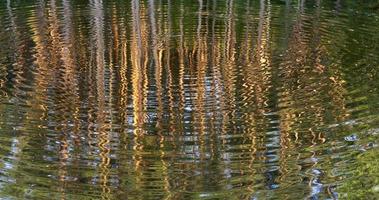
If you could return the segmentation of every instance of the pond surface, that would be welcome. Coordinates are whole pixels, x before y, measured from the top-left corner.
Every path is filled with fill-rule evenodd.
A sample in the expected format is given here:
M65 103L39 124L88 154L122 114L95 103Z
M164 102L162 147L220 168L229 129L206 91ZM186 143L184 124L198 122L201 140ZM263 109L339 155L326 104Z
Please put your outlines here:
M366 1L276 0L102 0L2 0L0 6L0 196L4 199L284 199L379 199L379 11L375 1Z

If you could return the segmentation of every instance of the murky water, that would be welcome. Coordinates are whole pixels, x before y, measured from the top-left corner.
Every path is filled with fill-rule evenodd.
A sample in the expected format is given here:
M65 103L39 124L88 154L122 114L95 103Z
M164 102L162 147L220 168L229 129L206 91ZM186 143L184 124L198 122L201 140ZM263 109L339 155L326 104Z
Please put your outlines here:
M30 1L2 0L0 7L0 197L6 199L305 199L331 199L335 198L364 199L379 199L379 147L379 11L372 2L351 1L291 0L131 0L127 1L111 0L38 0Z

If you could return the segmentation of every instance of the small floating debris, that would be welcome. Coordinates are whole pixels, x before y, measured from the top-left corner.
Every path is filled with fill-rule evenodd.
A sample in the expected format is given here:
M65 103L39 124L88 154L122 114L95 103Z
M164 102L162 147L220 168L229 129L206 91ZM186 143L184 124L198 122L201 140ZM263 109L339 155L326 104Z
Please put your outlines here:
M359 140L358 136L356 134L352 134L352 135L344 137L344 140L348 142L354 142Z

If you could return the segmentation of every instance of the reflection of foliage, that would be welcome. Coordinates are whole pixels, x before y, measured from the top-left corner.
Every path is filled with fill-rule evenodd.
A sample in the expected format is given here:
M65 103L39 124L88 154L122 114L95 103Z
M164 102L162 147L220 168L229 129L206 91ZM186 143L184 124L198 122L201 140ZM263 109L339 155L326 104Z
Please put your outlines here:
M200 10L196 0L188 1L156 1L156 19L150 20L148 0L134 1L141 4L136 15L130 15L130 4L120 0L108 1L89 6L87 1L65 1L76 4L68 7L72 16L63 13L58 0L57 7L48 1L41 0L37 7L33 1L12 1L10 12L14 18L15 33L8 34L18 45L11 46L10 50L0 51L0 64L19 61L0 74L10 95L24 88L25 79L32 82L33 90L28 88L28 105L20 107L0 104L0 120L9 131L1 127L0 155L10 161L0 162L1 196L38 199L88 199L102 195L104 199L127 196L132 199L214 199L229 196L228 199L246 199L253 191L264 200L265 194L298 199L308 194L308 183L303 178L319 154L299 153L305 147L314 150L320 147L321 156L330 143L323 146L315 144L340 138L345 132L339 130L327 136L312 127L322 127L341 121L345 115L345 95L352 99L346 107L355 109L351 112L352 119L375 116L379 110L378 103L376 57L378 51L376 31L361 31L378 29L376 18L357 13L342 15L339 20L320 9L330 2L323 1L321 6L314 7L306 1L300 1L306 9L296 9L298 2L286 0L251 1L247 9L245 0L225 1L206 1ZM360 189L366 185L366 169L373 178L376 174L374 151L360 158L352 180L341 187L341 192L351 198L364 196L369 192ZM153 36L150 23L156 23L158 39L159 49L170 53L158 58L165 64L164 72L154 67L141 67L133 60L138 51L131 43L140 43L149 62L150 48L148 42ZM93 73L95 64L86 62L108 51L88 44L86 38L111 44L109 58L99 57L121 70L104 78ZM150 135L136 134L132 137L113 129L128 129L130 118L145 112L129 112L130 99L135 100L133 107L146 105L152 114L148 121L136 120L145 129L149 129ZM160 131L166 114L175 119L171 130L194 132L193 136L153 134ZM189 113L183 111L185 104L197 105L198 114L188 128L179 123ZM364 10L365 6L357 1L343 1L342 9ZM207 102L223 102L225 109L204 112ZM170 98L156 97L154 91L142 91L141 88L157 88L161 81L159 94L179 94ZM59 66L64 57L82 63L78 72L72 61L64 63L65 67L58 70L50 66ZM110 96L109 108L114 107L117 112L108 112L108 106L97 107L98 104L109 104L103 97L105 93ZM12 132L15 125L22 127L28 134L20 136ZM35 52L37 68L32 70L27 62ZM184 99L177 108L178 112L165 109L175 104L176 99ZM4 3L0 3L0 18L8 18ZM105 82L105 86L90 90L92 78L97 83ZM202 93L188 92L184 89L195 84ZM279 165L279 173L264 173L265 169ZM0 47L9 46L3 35L0 29ZM142 31L140 41L131 37L138 28ZM274 192L267 190L277 181L282 185ZM218 88L215 96L207 91L209 87ZM178 69L176 57L186 63ZM374 177L367 190L378 184ZM79 85L70 82L77 74ZM193 93L198 95L200 100L192 102ZM59 49L71 50L72 55L67 55ZM92 124L111 131L100 131ZM180 37L184 37L182 47L174 46L181 43ZM137 28L131 21L141 21ZM104 26L95 26L99 21L104 21ZM334 9L336 3L331 1L329 7ZM280 116L276 116L276 107L280 108ZM301 133L295 140L294 131ZM203 46L211 40L209 49ZM239 44L246 44L245 49L239 48ZM156 102L161 108L155 112ZM357 30L346 31L350 26ZM104 126L104 119L111 120ZM27 67L12 69L18 65ZM166 101L174 101L168 107ZM61 129L54 125L64 124ZM106 14L98 16L99 10ZM41 106L40 115L36 110Z
M379 154L379 149L375 149L364 154L358 157L357 160L356 166L352 172L351 177L349 181L345 181L339 188L339 192L342 199L379 199L379 192L377 188L379 187L379 169L378 162L379 164L379 159L377 155Z

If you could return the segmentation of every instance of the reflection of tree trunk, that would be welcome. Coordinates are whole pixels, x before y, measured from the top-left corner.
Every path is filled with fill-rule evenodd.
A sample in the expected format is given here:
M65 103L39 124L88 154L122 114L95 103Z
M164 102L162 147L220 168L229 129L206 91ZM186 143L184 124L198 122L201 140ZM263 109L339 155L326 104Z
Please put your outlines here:
M35 17L38 21L32 24L34 32L33 33L34 37L33 40L35 44L35 52L36 58L35 62L37 66L37 70L40 72L35 75L36 84L35 91L37 95L35 95L36 100L36 104L41 105L44 109L43 116L40 117L41 120L47 120L47 113L46 115L47 106L44 100L48 97L47 90L48 84L51 80L51 76L52 70L49 66L48 56L48 50L47 39L45 33L44 33L47 28L47 24L46 17L44 13L45 8L43 0L41 1L37 8Z
M174 109L174 102L172 90L173 83L172 78L171 65L170 42L172 34L172 26L171 5L171 0L168 0L167 5L167 22L168 20L167 27L166 42L165 46L166 50L166 57L165 55L166 63L166 72L168 77L168 81L167 86L168 84L168 90L167 95L169 99L169 107L170 119L172 120L174 116L173 114L175 113ZM173 198L173 194L170 183L170 180L172 180L171 174L169 170L169 165L165 160L165 156L166 152L162 149L165 148L164 144L164 138L166 137L161 137L160 142L160 150L161 162L163 167L164 187L167 194L167 199ZM169 128L169 132L173 131L170 122ZM172 142L172 145L175 146L175 142ZM162 110L162 115L164 111Z
M14 46L12 46L13 48L17 45L14 43L16 43L17 31L15 20L15 18L12 11L11 4L11 0L7 0L7 6L6 4L8 15L10 20L10 24L13 35L14 34L12 38L11 36L12 42Z
M123 180L131 167L128 161L129 159L128 154L129 156L128 147L129 143L128 132L126 131L129 124L128 119L128 98L131 96L128 90L129 82L127 74L129 73L128 66L128 53L129 42L127 39L127 31L128 27L126 26L127 22L123 17L121 22L117 21L121 15L117 12L120 9L116 7L115 10L116 15L115 17L114 23L120 27L116 28L119 30L119 43L117 52L118 56L117 63L119 63L119 78L115 80L120 82L117 84L119 85L118 92L119 104L118 109L120 121L119 143L119 148L117 148L118 153L117 158L117 163L122 166L117 169L117 178L119 183L115 189L117 191L126 191L124 192L120 192L115 195L114 198L119 199L125 199L125 196L128 195L128 182L124 181Z
M61 48L60 42L61 43L59 31L58 17L57 15L56 0L52 0L50 3L50 7L49 9L51 18L49 20L51 26L49 28L51 31L51 37L52 43L51 50L51 61L52 66L59 66L61 61L62 55L55 52L60 52ZM69 157L68 152L68 142L67 133L65 132L56 139L60 141L59 160L59 173L58 171L59 177L59 191L64 199L65 193L66 183L65 179L68 175L66 166L68 157ZM55 77L53 85L57 86L60 85L60 81L59 76L58 72L53 72L53 77ZM60 105L56 105L55 108L59 112L64 112ZM59 119L63 121L65 119Z
M180 113L179 114L179 121L183 120L184 113L183 113L185 106L185 90L184 86L185 66L185 54L184 33L184 27L183 23L184 15L184 9L183 2L181 2L180 10L179 27L180 34L179 43L179 47L178 51L179 57L179 78L178 76L179 82L179 93L180 91L178 109Z
M168 84L167 82L168 88L167 86L168 92L167 90L169 101L169 109L170 117L169 115L170 120L169 125L169 129L170 133L174 133L176 128L176 124L172 123L176 117L176 111L174 108L175 106L174 101L175 103L175 98L174 93L172 89L174 84L173 79L174 79L174 75L171 68L172 68L171 63L171 44L170 42L172 38L172 23L171 4L171 0L168 0L168 6L167 10L168 14L167 34L165 48L166 46L166 71L168 78ZM175 145L175 143L172 144Z
M241 89L242 93L246 96L245 98L249 101L249 97L253 90L255 83L254 78L250 78L254 74L253 65L253 58L256 52L254 50L253 44L257 42L252 41L254 37L254 30L252 24L252 20L246 20L244 41L242 42L241 47L240 54L240 58L239 58L245 67L242 68L244 71L243 75L247 77L243 77L244 85ZM248 134L244 138L244 142L250 142L249 153L248 174L252 182L256 175L255 171L254 166L256 159L256 154L257 150L256 145L257 132L252 128L247 130ZM256 114L252 113L251 115L248 114L241 116L241 120L256 127L256 123L253 116ZM250 0L247 0L246 5L246 13L245 18L247 19L252 18L251 13L251 9ZM253 194L254 190L255 185L250 184L247 186L247 190ZM245 106L249 108L255 106L247 102L243 107L246 109Z
M262 44L262 39L263 29L265 14L264 16L265 12L265 0L260 0L259 18L258 29L258 37L257 42L258 40L257 47L257 48L260 49ZM261 52L258 50L258 54L259 53Z
M291 62L286 60L282 60L283 69L279 72L280 76L284 76L287 81L283 81L283 87L282 96L279 102L286 102L286 107L291 109L283 109L283 108L279 110L280 123L279 125L281 133L280 144L281 148L279 164L281 176L280 179L282 182L291 176L296 176L299 170L295 170L292 166L289 166L290 162L289 155L290 150L292 150L294 143L291 139L290 133L294 131L296 139L298 136L297 130L292 130L296 114L294 108L294 102L292 98L292 87L289 83L291 79L291 75L295 69L296 70L297 66L292 66ZM302 38L302 20L303 0L298 0L298 12L296 15L298 16L292 29L292 35L289 39L288 44L287 51L291 53L288 54L288 59L302 59L303 55L289 55L292 54L296 54L296 51L300 52L304 52L304 47L301 42ZM297 155L293 155L294 157L299 156ZM287 60L287 57L283 58Z
M105 63L104 56L105 51L104 36L104 17L103 4L102 0L91 0L91 11L93 26L93 33L94 52L96 57L95 64L95 69L96 77L95 75L96 84L97 108L98 110L96 114L96 124L98 124L99 143L100 155L101 159L100 168L101 172L100 173L102 192L102 198L109 198L110 190L108 184L108 177L110 164L109 151L109 143L110 143L108 134L105 128L105 88L104 67Z
M63 26L60 26L58 18L56 13L55 1L52 9L53 15L57 21L53 21L53 24L57 23L56 26L58 27L62 27L62 34L59 35L60 53L59 57L62 62L62 78L60 84L64 85L66 90L66 98L68 103L69 101L71 105L66 105L64 111L71 114L72 118L64 119L68 125L70 120L74 123L73 134L77 134L79 131L79 106L78 104L79 98L76 93L78 91L77 86L78 85L74 75L78 72L75 69L75 57L73 45L75 42L74 38L73 33L72 9L69 1L63 0L63 18L61 22ZM61 168L63 169L66 164L69 157L69 153L68 151L69 145L68 143L70 139L66 138L69 134L68 126L65 131L60 154L61 154ZM61 175L61 180L64 181L66 177L72 176L64 169ZM76 136L77 139L75 140L76 144L79 144L79 136Z
M228 131L228 125L235 123L236 117L236 113L234 112L236 109L236 86L235 81L236 75L235 50L235 30L234 21L235 23L234 14L234 0L228 0L226 3L226 14L225 25L224 46L219 46L221 53L222 59L220 65L220 70L223 75L222 79L224 83L222 84L225 88L225 96L222 98L225 98L227 107L225 109L227 114L225 114L223 118L222 130L221 132L224 139L226 135L226 131ZM225 176L229 178L231 169L232 169L230 157L227 152L223 152L224 162L225 167L224 172ZM227 140L223 139L222 143L222 149L227 149L226 144Z
M226 68L221 70L223 70L224 78L223 78L227 96L226 99L228 99L228 107L227 109L231 110L235 110L236 105L235 94L235 90L236 90L234 81L235 73L235 57L234 59L235 49L234 19L233 4L233 0L228 0L226 5L227 9L225 25L225 46L222 50L223 61L220 65ZM230 118L235 120L235 112L230 112Z
M142 57L144 56L142 50L141 28L140 21L140 17L139 0L132 0L132 6L133 28L133 37L131 53L132 60L133 76L132 74L133 80L133 98L134 120L135 132L137 136L139 129L143 123L143 113L142 115L143 107L143 89L142 84L143 80L142 75Z
M151 46L153 53L153 57L155 74L156 92L156 96L157 104L158 104L156 113L157 115L156 129L157 127L159 134L162 129L161 125L162 121L163 107L161 93L162 95L162 82L161 78L162 70L162 51L164 51L159 48L158 50L158 44L160 48L161 45L159 41L159 45L158 43L158 38L156 24L155 13L154 0L149 0L150 25L151 29L151 34L152 46Z
M132 80L132 86L133 106L134 128L134 148L133 146L134 155L133 155L136 184L136 188L140 187L142 181L141 178L142 174L140 169L143 159L140 153L141 149L142 151L143 146L140 142L141 137L143 137L143 132L141 135L141 129L144 121L143 116L143 104L144 92L143 82L142 59L144 55L142 47L141 21L140 16L140 4L139 0L131 0L132 8L132 24L133 28L132 33L133 37L131 43L131 50Z
M212 9L211 18L212 20L210 33L207 33L207 36L211 34L210 41L210 45L209 49L206 53L208 57L208 67L210 68L210 72L212 76L210 83L209 95L205 95L213 99L212 104L209 111L212 115L209 120L210 121L208 129L210 130L210 142L211 158L218 158L220 155L218 130L223 123L219 124L217 118L221 117L221 121L225 119L225 107L223 99L218 97L222 96L222 86L219 85L221 81L220 80L220 75L217 63L216 55L216 51L218 51L216 41L215 31L216 19L216 11L217 5L216 0L212 0Z
M152 59L154 63L155 76L154 77L156 85L156 90L157 110L155 111L157 116L156 123L156 127L158 130L160 150L160 156L161 158L158 164L162 167L161 171L157 171L157 176L160 176L163 182L166 194L166 198L169 198L171 194L170 189L170 185L168 181L168 174L167 169L168 167L164 160L165 153L162 149L164 148L164 137L161 132L163 128L161 124L163 120L162 118L163 112L162 92L163 93L161 76L162 72L163 54L163 49L161 49L162 41L158 41L158 37L156 25L156 13L155 4L154 0L149 0L150 25L151 31L150 38L151 36L152 43L151 50L152 48L153 57ZM168 57L165 58L169 61Z
M73 27L73 23L72 18L73 20L72 8L69 0L63 0L63 7L64 11L63 20L63 29L62 27L63 35L63 39L61 47L61 55L63 63L64 71L64 75L63 77L64 83L67 87L67 91L70 97L73 98L70 102L75 107L69 112L73 112L72 118L74 119L73 124L74 122L74 134L78 134L79 130L80 123L78 110L80 109L78 104L79 100L79 96L77 95L78 87L78 82L75 78L75 75L79 72L75 68L75 48L72 46L76 43ZM80 144L78 140L75 140L76 144ZM78 136L75 138L79 139Z
M124 111L120 111L120 116L122 125L128 125L127 107L128 103L129 92L128 91L128 83L127 74L129 73L128 68L128 41L126 38L126 30L125 32L126 27L123 27L122 30L121 50L121 54L120 75L120 107L125 109Z
M205 72L206 62L204 54L207 51L203 51L204 46L203 45L203 40L201 35L202 27L202 16L203 4L203 0L199 0L198 22L197 31L197 36L195 44L196 48L197 46L196 53L197 57L194 63L197 63L197 67L194 68L197 69L197 76L196 80L197 84L196 98L196 102L194 102L196 112L194 120L195 124L198 126L199 130L197 130L200 135L199 137L200 147L200 152L201 159L205 159L202 157L205 150L204 132L205 127L204 116L205 112L204 107L204 102Z
M261 139L264 145L256 148L265 149L265 154L262 158L265 163L271 163L266 165L267 169L266 174L270 174L270 178L268 184L268 188L275 184L275 180L277 175L276 170L270 167L273 163L277 162L277 149L273 148L280 145L275 141L278 141L280 136L278 131L267 131L267 125L271 120L269 116L265 115L267 113L272 113L273 111L268 104L269 99L268 97L271 86L272 73L270 49L271 37L271 0L261 0L259 15L258 30L256 53L255 54L253 67L255 66L254 72L256 81L253 88L256 110L255 116L251 116L255 122L258 129L256 133L263 132L265 133Z

